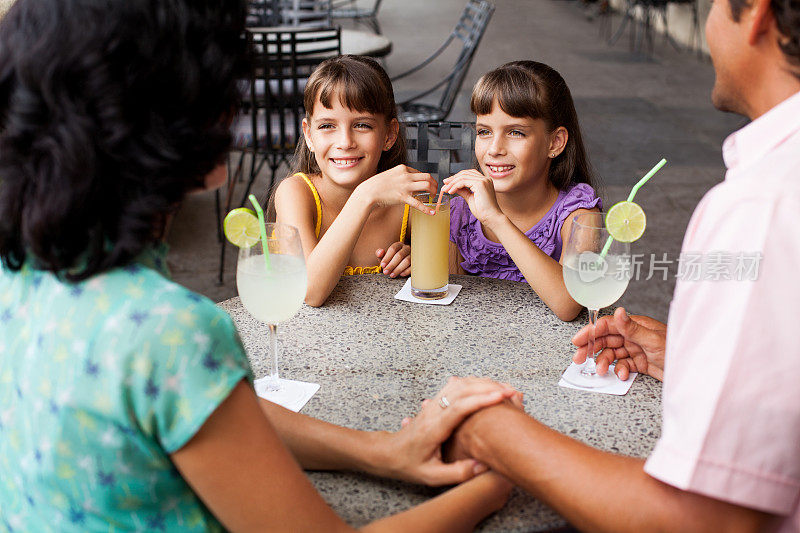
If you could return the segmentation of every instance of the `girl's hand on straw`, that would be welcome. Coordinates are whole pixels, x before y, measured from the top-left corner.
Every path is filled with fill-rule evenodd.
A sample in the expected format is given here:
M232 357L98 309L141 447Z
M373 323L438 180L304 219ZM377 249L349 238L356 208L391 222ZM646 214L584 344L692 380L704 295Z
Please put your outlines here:
M384 274L388 275L393 278L400 276L401 277L409 276L411 271L410 246L400 242L395 242L385 250L379 248L376 252L376 256L381 260L380 266Z
M388 435L390 442L387 450L387 475L399 479L436 486L459 483L485 471L486 466L472 459L463 459L447 464L443 462L441 446L464 419L478 410L516 397L518 393L510 386L482 378L457 378L453 377L432 401L425 402L420 413L416 417L404 420L402 429L396 433Z
M384 207L394 205L407 204L427 214L432 214L432 210L428 208L421 202L413 197L414 194L425 192L433 194L437 191L437 182L430 174L419 172L412 168L405 165L399 165L393 168L378 174L366 180L357 186L353 195L357 194L372 207Z
M615 371L620 380L626 380L631 372L645 373L662 381L665 356L666 325L658 320L645 316L627 314L624 308L618 308L613 315L600 318L596 325L594 350L600 350L596 360L598 374L604 375L613 362L617 361ZM591 331L591 325L587 325L573 337L572 342L577 348L573 361L579 364L585 362L588 352L588 341Z
M490 228L504 216L498 204L492 180L474 169L460 171L460 172L444 180L443 192L450 194L456 194L460 196L466 201L471 212L481 223Z

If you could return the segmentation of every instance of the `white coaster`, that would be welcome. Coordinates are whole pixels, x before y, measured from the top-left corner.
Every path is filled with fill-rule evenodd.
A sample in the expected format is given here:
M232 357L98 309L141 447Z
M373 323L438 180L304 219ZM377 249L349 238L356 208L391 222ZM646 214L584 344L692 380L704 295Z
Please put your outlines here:
M448 294L443 298L434 300L415 298L411 292L411 280L409 278L399 292L395 295L395 299L416 303L438 305L447 305L453 302L456 297L459 293L462 287L461 285L453 284L452 283L448 285Z
M609 367L608 373L602 378L604 382L601 386L591 388L578 386L568 382L562 376L557 385L567 388L579 390L617 395L625 395L631 387L638 374L634 372L630 373L628 379L625 381L620 380L614 372L614 364ZM582 365L572 362L563 375L568 373L579 372Z
M278 391L267 391L266 386L270 376L254 380L255 390L258 396L271 402L275 403L295 412L299 412L303 407L317 391L321 385L301 381L282 379L280 381L282 388Z

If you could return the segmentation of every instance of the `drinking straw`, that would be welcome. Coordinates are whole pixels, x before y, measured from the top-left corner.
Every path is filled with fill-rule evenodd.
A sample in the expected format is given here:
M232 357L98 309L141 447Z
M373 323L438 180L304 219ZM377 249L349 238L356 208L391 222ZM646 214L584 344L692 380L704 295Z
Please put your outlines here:
M440 191L437 202L435 208L434 212L437 213L441 203L443 196L444 192L442 187L440 190Z
M251 193L248 197L250 201L253 205L256 211L259 222L261 241L267 270L270 270L269 250L266 232L265 219L263 211L255 196Z
M628 202L632 202L640 187L642 186L656 173L668 162L663 157L651 170L634 185L627 199ZM612 236L609 236L601 252L600 257L604 258L608 252L613 240Z

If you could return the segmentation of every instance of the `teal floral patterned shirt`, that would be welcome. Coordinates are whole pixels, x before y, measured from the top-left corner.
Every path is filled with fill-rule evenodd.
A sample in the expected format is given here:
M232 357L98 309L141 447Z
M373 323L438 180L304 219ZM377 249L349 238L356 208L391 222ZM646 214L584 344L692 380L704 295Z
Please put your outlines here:
M63 282L56 275L26 266L18 273L0 267L0 531L212 531L223 529L180 475L168 456L188 442L241 379L252 381L252 373L231 318L209 300L169 281L165 266L166 245L146 251L137 263L98 275L77 285Z

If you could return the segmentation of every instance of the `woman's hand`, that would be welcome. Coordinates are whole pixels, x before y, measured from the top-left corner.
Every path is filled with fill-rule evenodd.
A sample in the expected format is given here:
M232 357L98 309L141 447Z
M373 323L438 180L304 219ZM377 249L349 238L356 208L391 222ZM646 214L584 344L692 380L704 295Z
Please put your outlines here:
M437 182L430 174L419 172L412 168L405 165L400 165L369 178L357 186L353 194L373 207L384 207L393 205L406 204L427 214L434 214L423 203L413 197L414 194L424 192L435 194L437 190Z
M443 192L450 194L456 194L460 196L466 201L471 212L483 225L491 228L493 224L505 216L498 205L492 180L482 174L478 170L471 169L460 172L444 180Z
M441 446L464 419L478 410L517 396L517 391L507 385L480 378L453 378L433 399L425 402L420 413L412 419L405 419L401 430L386 437L389 441L387 448L387 469L383 474L396 478L435 486L459 483L485 471L485 466L471 459L463 459L447 464L442 461Z
M596 360L598 374L605 375L611 363L617 360L615 371L620 380L626 380L631 372L645 373L659 380L663 380L666 336L666 324L646 316L632 315L628 316L624 308L620 307L615 311L614 315L601 318L596 325L594 351L602 350ZM572 342L577 348L573 361L580 364L586 360L591 326L587 325L573 337Z
M381 261L380 266L384 274L388 275L393 278L400 276L403 277L410 275L411 269L410 246L400 242L395 242L386 249L380 249L376 250L376 255Z

